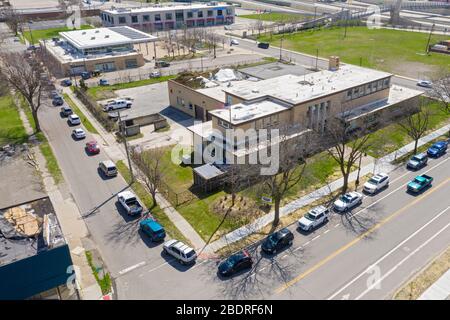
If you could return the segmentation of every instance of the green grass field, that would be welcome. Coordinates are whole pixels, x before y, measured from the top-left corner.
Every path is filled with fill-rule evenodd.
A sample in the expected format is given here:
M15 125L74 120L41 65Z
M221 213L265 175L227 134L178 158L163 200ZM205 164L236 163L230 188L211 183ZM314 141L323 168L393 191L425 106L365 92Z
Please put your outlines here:
M142 86L153 84L161 82L167 81L176 77L177 76L161 76L163 77L146 79L124 83L116 84L108 86L101 86L91 87L87 89L88 95L95 100L101 100L110 98L114 96L114 91L117 90L132 88Z
M19 114L17 107L14 102L13 98L9 94L4 96L0 96L0 146L11 143L22 143L27 141L28 136L23 125L21 120Z
M425 33L403 31L384 29L369 29L365 27L347 27L347 35L344 40L344 28L339 27L334 28L300 32L284 35L283 48L315 55L317 49L320 57L327 58L332 55L338 55L343 62L359 65L361 61L363 66L383 70L416 78L420 78L427 72L433 72L443 68L450 68L450 60L448 55L435 53L425 55L425 50L429 34ZM265 35L259 38L260 41L267 41L276 46L280 46L280 35L271 36ZM430 38L432 44L448 38L448 36L434 35Z
M29 28L24 28L28 30L23 32L24 37L31 43L35 44L39 42L39 40L44 39L50 39L54 37L58 37L59 36L59 32L70 31L72 30L72 28L64 27L60 27L56 28L52 28L39 30L31 30L31 34ZM84 30L85 29L92 29L93 27L89 25L81 25L80 29Z
M303 21L307 19L308 17L303 15L297 14L284 13L274 12L268 12L270 13L253 14L245 15L241 15L238 17L243 18L252 19L264 21L281 22L299 21Z

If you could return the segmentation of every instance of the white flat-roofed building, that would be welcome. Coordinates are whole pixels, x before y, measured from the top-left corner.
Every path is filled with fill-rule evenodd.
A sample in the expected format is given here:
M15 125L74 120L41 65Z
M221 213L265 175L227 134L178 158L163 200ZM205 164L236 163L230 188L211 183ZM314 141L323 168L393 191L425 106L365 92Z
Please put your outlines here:
M126 26L121 27L101 28L60 32L58 41L40 41L45 48L58 63L59 71L63 76L78 74L85 71L112 71L143 66L145 62L142 53L135 49L135 44L147 44L154 41L158 38Z
M196 27L226 25L234 23L235 13L234 6L224 3L212 2L210 3L189 3L183 4L181 3L156 5L151 7L131 8L112 8L108 10L104 10L100 13L100 17L104 26L108 27L115 26L128 26L148 32Z

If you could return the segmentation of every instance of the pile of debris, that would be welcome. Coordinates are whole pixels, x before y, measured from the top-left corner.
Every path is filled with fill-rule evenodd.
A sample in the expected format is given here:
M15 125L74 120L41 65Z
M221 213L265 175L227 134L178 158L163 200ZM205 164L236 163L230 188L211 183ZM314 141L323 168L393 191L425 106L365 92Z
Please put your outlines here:
M0 163L5 162L9 160L14 158L15 156L20 155L24 152L28 152L29 151L29 147L27 143L23 143L25 144L8 145L10 144L4 146L0 148Z

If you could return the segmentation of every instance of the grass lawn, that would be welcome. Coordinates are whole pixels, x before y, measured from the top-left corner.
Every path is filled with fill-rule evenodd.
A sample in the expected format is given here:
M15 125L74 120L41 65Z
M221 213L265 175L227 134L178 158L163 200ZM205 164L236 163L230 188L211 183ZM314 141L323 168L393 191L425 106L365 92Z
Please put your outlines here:
M157 78L153 78L135 81L124 83L116 84L108 86L101 86L91 87L87 89L87 93L95 100L101 100L110 98L114 96L113 91L118 90L131 88L148 85L157 83L167 81L176 77L176 76L171 75L169 76L164 76Z
M87 130L92 133L97 134L98 134L98 132L89 120L82 112L67 94L63 94L64 99L69 106L71 107L75 114L79 116L82 123L86 129Z
M243 18L252 19L265 21L280 22L301 21L307 20L307 16L302 15L298 14L285 13L273 12L268 12L270 13L253 14L245 15L241 15L238 17Z
M170 237L181 241L187 244L190 244L190 241L182 234L159 206L157 206L151 210L151 214L162 224L166 232ZM142 184L138 182L134 182L132 186L133 190L136 194L143 202L147 208L151 208L153 205L152 197L146 190ZM129 170L127 166L121 160L116 163L118 170L123 177L128 184L131 179Z
M68 28L67 26L63 27L53 28L38 30L31 30L31 35L29 30L23 32L24 37L31 43L35 44L39 42L39 40L44 39L50 39L54 37L58 37L60 32L68 31L72 31L72 28ZM92 29L93 27L89 25L81 25L80 29Z
M27 141L28 137L19 115L18 109L14 102L13 98L9 94L4 96L0 96L0 146L11 143L23 143Z
M390 153L413 141L397 124L392 124L371 134L369 145L367 152L370 156L377 158L381 157ZM450 121L450 115L446 114L439 106L438 102L431 102L427 107L431 113L429 120L429 128L428 133L443 126Z
M283 48L315 55L318 48L320 56L326 58L332 55L338 55L343 62L359 65L362 57L362 66L408 75L417 78L421 72L429 71L431 65L436 71L440 68L450 68L450 60L446 54L432 53L428 55L424 55L429 33L423 33L383 29L369 29L365 27L347 27L347 37L343 39L344 28L340 27L299 32L288 35L284 35ZM277 35L270 36L264 35L259 38L260 41L267 41L278 47L281 36ZM445 40L449 36L434 35L430 38L432 44L440 40Z
M97 267L94 265L92 253L89 251L85 251L85 253L88 263L90 266L93 274L96 280L100 287L103 294L107 294L110 292L112 283L111 280L109 273L104 274L103 278L100 278L100 276Z

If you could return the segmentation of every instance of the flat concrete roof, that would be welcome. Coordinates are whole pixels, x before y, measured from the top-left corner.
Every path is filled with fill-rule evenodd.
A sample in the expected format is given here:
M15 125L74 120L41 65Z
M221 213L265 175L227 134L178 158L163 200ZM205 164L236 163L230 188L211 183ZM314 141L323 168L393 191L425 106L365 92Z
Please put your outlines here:
M240 69L239 71L249 76L264 80L284 75L289 74L300 76L307 74L315 72L300 65L294 64L289 64L277 62L273 62L275 63L270 63L251 67Z
M294 105L335 93L347 90L354 87L392 76L392 74L386 72L349 65L342 65L338 70L334 71L325 70L304 75L305 76L286 75L248 84L243 83L229 88L225 88L224 91L245 100L251 100L270 96Z
M212 98L225 103L225 94L224 89L231 88L235 86L239 87L242 85L251 85L255 83L257 79L253 80L234 80L226 82L221 82L214 80L215 81L210 80L208 83L209 87L197 89L196 91L205 95Z
M149 13L179 10L200 9L209 9L231 7L235 7L222 2L220 2L214 5L206 3L190 3L182 4L178 3L171 5L159 5L144 7L118 8L114 8L103 10L102 11L110 14L133 13Z
M59 35L66 40L73 46L80 50L101 47L116 45L140 43L153 41L158 38L127 26L121 27L101 28L60 32Z
M211 114L234 125L240 124L246 122L250 120L255 120L262 117L289 109L291 105L286 104L275 101L268 99L260 101L254 102L250 104L246 104L242 103L230 106L225 109L221 109L210 111L210 115Z
M194 171L206 180L221 176L225 173L212 164L208 163L196 168L194 168Z

